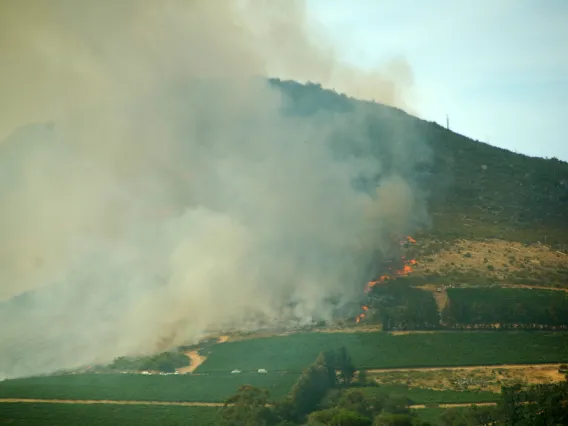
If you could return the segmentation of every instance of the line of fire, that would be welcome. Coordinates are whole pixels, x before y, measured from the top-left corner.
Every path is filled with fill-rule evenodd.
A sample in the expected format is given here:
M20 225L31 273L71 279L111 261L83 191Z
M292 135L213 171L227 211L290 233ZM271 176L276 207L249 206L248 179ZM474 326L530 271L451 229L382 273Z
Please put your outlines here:
M369 281L364 289L364 293L369 294L374 286L387 283L387 282L397 278L409 275L413 270L412 266L416 264L416 259L407 259L406 256L402 256L397 260L393 260L387 261L383 267L384 273L375 280ZM366 305L362 305L362 312L356 318L356 323L359 323L365 319L369 310L369 306ZM401 246L416 244L416 240L409 236L399 242Z

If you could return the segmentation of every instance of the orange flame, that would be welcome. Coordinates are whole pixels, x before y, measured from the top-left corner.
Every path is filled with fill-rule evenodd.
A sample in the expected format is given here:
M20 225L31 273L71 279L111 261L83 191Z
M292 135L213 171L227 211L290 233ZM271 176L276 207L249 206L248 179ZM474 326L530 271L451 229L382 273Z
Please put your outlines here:
M382 275L376 280L368 282L364 290L364 293L369 293L373 287L378 284L383 283L393 278L404 276L406 276L412 273L413 269L411 265L416 265L416 260L414 259L407 260L403 255L402 260L404 264L402 268L394 271L394 274L390 275ZM363 313L356 317L356 323L358 323L365 318L365 314ZM416 240L409 236L407 236L406 239L409 243L416 243ZM363 304L362 309L366 313L369 309L369 307ZM392 270L389 266L389 271Z

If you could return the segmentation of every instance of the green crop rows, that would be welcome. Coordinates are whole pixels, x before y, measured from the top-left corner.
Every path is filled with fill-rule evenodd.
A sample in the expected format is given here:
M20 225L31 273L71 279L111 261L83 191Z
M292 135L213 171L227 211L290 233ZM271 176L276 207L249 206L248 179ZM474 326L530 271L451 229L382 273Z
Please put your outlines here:
M235 393L239 386L246 384L268 389L273 398L279 398L287 394L297 379L297 374L272 374L210 375L192 376L188 375L154 376L127 374L86 374L84 375L75 375L40 377L11 380L0 382L0 398L63 399L102 400L172 401L211 402L222 402L227 398Z
M211 348L211 353L206 361L196 371L201 373L206 372L228 372L235 367L249 372L261 368L274 370L299 372L313 361L321 350L337 348L343 346L347 347L357 367L366 369L381 368L441 366L494 365L503 364L562 362L568 361L568 333L560 332L553 333L533 332L510 332L502 333L478 332L445 332L426 334L391 335L387 333L308 333L225 343Z
M373 387L363 388L364 395L371 396L386 393L395 396L403 396L411 400L411 404L453 404L491 402L499 401L500 395L492 392L482 391L444 391L421 388L411 388L401 385L382 385L377 387Z
M550 327L568 326L568 293L558 291L530 289L513 289L493 287L488 288L451 288L447 290L450 301L447 306L444 313L447 321L459 324L494 324L498 323L502 326L531 327L539 326Z
M80 404L43 404L21 403L1 403L0 408L0 424L5 424L13 426L35 426L39 425L46 426L127 426L153 426L158 425L179 426L183 425L208 426L214 426L218 424L215 420L218 408L212 407L147 406L141 405Z

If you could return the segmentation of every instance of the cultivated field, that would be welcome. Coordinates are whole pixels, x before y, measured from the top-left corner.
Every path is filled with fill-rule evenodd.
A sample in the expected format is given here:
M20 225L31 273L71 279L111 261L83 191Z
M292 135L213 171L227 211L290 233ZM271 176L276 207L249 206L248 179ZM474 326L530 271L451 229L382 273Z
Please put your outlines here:
M133 405L82 404L2 403L0 407L0 423L12 426L76 426L154 426L158 425L177 426L187 425L204 426L214 426L218 424L215 420L218 408L199 407Z
M481 287L477 288L447 288L449 302L445 309L445 321L462 325L483 324L497 324L501 326L534 327L568 327L568 293L558 291L523 288Z
M382 385L377 387L370 387L362 388L365 395L372 396L379 395L383 393L387 393L394 396L406 397L410 400L412 405L447 404L461 404L478 403L495 402L499 400L500 395L494 392L478 391L451 391L435 390L418 387L410 387L403 385Z
M168 376L128 374L92 374L38 377L4 381L0 383L0 398L66 399L75 400L122 400L157 401L221 402L235 393L239 386L247 384L267 389L275 399L287 394L298 378L295 374L243 374L237 375L172 375Z
M559 363L568 361L568 333L560 332L553 333L537 332L477 332L466 332L417 333L402 335L394 335L382 332L374 333L305 333L259 339L229 342L211 347L207 360L195 371L199 373L229 373L234 367L248 372L263 368L273 371L300 372L316 358L321 351L344 346L348 349L356 366L363 369L418 367L546 363Z
M18 426L59 426L63 425L68 426L152 426L156 425L179 426L193 425L198 426L214 426L218 425L216 417L219 407L196 407L156 405L94 404L39 403L0 403L0 424L6 424ZM463 407L465 404L440 404L440 408L428 408L423 404L413 405L418 416L424 420L434 421L449 407ZM483 405L487 403L479 403Z
M212 344L199 356L195 350L191 351L191 358L197 368L193 374L166 375L118 374L84 374L37 377L0 382L0 422L13 425L145 425L156 424L179 425L191 424L206 426L217 424L215 417L220 405L242 385L247 384L269 390L272 398L281 399L292 389L301 371L313 362L322 350L345 346L359 369L367 369L368 377L377 381L379 386L359 387L368 397L384 393L407 398L422 418L441 415L443 407L460 407L472 404L495 404L501 385L545 383L563 378L557 372L559 363L568 361L568 332L497 331L487 332L369 332L360 333L333 333L312 332L234 341L223 339L223 344ZM259 368L268 369L268 374L256 373ZM242 369L242 374L230 374L233 369ZM541 363L536 366L516 366L530 363Z

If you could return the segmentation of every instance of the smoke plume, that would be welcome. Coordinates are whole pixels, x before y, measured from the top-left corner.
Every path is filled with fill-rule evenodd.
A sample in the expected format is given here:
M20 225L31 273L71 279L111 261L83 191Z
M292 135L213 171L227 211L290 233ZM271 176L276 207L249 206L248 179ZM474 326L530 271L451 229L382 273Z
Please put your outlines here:
M406 172L412 160L397 163L396 156L408 146L392 146L393 160L388 166L366 153L372 142L362 131L357 140L359 155L336 156L332 142L359 120L356 110L344 118L328 116L302 117L283 113L284 96L261 76L275 75L323 84L346 92L354 80L368 85L372 98L404 108L401 84L384 69L365 75L335 61L333 51L315 42L301 1L156 1L137 0L78 2L71 0L7 0L0 5L0 133L29 122L49 120L52 124L21 127L0 145L0 300L6 300L0 308L0 373L12 378L95 362L107 362L117 356L150 353L201 338L205 332L229 327L243 329L295 319L300 322L332 318L331 297L341 304L355 299L362 289L374 256L388 249L385 234L406 232L423 210ZM353 180L389 174L377 189L368 193L354 188ZM411 84L411 74L404 71L402 85Z

